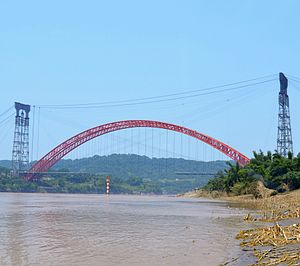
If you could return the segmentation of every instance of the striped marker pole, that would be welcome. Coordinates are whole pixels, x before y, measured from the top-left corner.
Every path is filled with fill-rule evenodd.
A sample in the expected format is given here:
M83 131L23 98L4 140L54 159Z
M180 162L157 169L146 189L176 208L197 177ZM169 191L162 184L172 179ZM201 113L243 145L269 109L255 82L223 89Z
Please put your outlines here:
M106 193L107 195L110 194L110 176L107 176L106 179Z

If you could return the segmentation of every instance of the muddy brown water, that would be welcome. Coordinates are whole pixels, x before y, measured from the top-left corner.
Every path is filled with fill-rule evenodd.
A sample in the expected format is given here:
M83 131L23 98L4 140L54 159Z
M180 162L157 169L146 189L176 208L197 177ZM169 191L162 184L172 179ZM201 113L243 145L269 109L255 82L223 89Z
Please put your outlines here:
M243 228L242 218L245 213L242 209L231 208L224 202L201 199L187 199L163 196L95 195L0 193L0 265L140 265L218 265L227 261L235 261L231 265L245 265L245 261L241 262L237 257L243 257L238 242L234 237L238 231Z

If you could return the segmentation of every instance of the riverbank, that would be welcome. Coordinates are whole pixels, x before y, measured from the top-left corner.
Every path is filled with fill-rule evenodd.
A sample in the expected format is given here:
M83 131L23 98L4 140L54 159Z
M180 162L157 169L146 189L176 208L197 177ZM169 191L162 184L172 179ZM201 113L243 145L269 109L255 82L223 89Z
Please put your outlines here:
M240 239L240 245L245 252L251 252L256 258L256 263L251 265L262 265L266 266L277 265L299 265L300 261L300 190L298 190L265 198L255 199L252 195L228 197L224 194L216 192L211 193L201 190L188 193L183 196L190 197L197 197L218 198L226 201L235 206L246 208L250 211L245 215L244 220L248 229L237 232L236 239Z

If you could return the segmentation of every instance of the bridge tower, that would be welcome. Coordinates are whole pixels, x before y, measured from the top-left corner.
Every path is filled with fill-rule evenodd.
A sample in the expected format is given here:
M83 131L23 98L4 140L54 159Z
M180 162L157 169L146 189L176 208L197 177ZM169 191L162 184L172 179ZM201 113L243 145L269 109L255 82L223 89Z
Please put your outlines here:
M289 98L287 93L288 81L284 74L283 73L279 73L280 88L279 97L279 104L278 123L278 127L277 148L277 152L281 155L285 157L287 157L289 152L293 153L293 147L291 127L290 117L289 104Z
M12 157L12 169L15 174L19 174L19 172L23 170L27 170L29 166L29 119L30 105L23 104L21 103L15 102L16 115L15 118L15 127L13 144Z

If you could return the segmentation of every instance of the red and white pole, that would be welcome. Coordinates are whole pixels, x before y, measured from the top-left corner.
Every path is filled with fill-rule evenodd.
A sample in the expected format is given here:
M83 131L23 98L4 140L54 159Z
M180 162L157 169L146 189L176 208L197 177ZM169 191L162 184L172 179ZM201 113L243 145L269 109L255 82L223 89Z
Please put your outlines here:
M110 176L107 176L106 179L106 194L108 195L110 192Z

